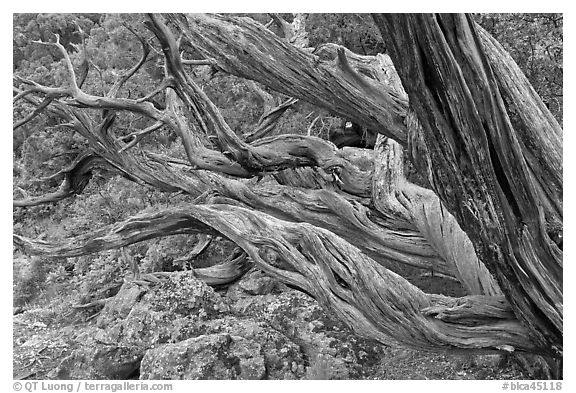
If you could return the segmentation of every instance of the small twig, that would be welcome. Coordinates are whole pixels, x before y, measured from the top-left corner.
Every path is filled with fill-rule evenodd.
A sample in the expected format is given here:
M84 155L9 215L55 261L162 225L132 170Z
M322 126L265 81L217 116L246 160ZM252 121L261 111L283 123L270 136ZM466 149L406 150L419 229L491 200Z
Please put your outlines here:
M129 149L139 143L144 137L162 127L165 123L158 121L151 126L143 130L129 134L121 139L126 139L131 138L131 141L121 149L120 148L119 153L121 153Z
M29 198L29 194L22 188L18 186L17 185L16 190L20 192L25 199L28 199Z
M82 62L80 66L81 73L79 78L78 85L80 89L86 80L88 75L89 69L88 53L86 49L86 35L85 33L78 23L75 22L77 28L81 36L82 58ZM73 44L76 49L78 50L78 45Z
M311 132L313 128L317 122L321 117L319 114L311 123L308 128L307 131L307 135L310 136L311 136Z
M33 358L28 364L24 365L24 368L28 368L34 364L36 362L41 363L40 360L41 359L50 359L50 357L48 356L41 356L40 354L48 348L47 344L46 346L45 344L41 349L35 352L35 354L33 354Z
M190 60L181 59L181 63L184 65L197 66L206 65L213 66L217 65L217 63L215 59L210 58L210 59Z
M421 277L442 278L458 282L460 281L456 278L442 273L432 271L430 272L425 272L420 274L420 278Z
M69 86L68 93L72 95L77 94L80 90L76 82L75 76L75 72L70 58L65 48L60 42L60 36L57 34L53 34L56 38L56 42L52 43L53 42L33 41L31 42L43 45L54 46L60 51L64 58L66 66L68 70L69 78Z
M150 52L150 45L134 30L130 27L125 24L123 26L129 30L140 41L142 48L142 55L139 61L130 69L120 74L117 80L106 96L115 98L117 96L120 89L124 84L128 80L139 70L146 61L148 56Z
M20 91L17 95L13 97L13 103L17 102L20 99L26 96L27 95L32 93L34 91L28 90L23 90L25 91Z
M92 62L90 62L90 63L98 73L100 78L100 91L103 95L104 93L104 83L102 70L95 64Z
M72 305L71 307L75 309L84 309L99 306L104 306L107 302L113 298L115 297L113 295L112 297L101 299L96 300L89 303L78 305Z
M166 89L166 88L171 87L174 85L172 79L168 78L163 80L159 86L151 92L145 96L141 98L135 100L137 103L141 103L149 100Z
M13 130L15 130L20 127L32 120L42 112L54 99L53 97L47 96L42 102L36 109L23 119L19 121L13 125Z
M86 322L89 321L97 316L101 314L101 311L98 311L98 312L92 315L87 318L86 317Z
M36 358L33 358L30 362L24 365L23 368L27 369L31 367L35 362L40 361Z

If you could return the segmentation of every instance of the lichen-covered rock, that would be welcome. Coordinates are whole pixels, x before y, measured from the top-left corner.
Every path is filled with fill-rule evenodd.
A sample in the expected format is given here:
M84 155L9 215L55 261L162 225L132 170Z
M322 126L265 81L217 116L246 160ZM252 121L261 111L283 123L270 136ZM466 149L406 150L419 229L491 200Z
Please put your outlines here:
M143 353L142 349L138 347L131 347L117 344L111 340L104 330L92 327L79 330L73 339L76 342L72 345L75 349L61 361L59 365L48 374L48 378L55 379L130 379L138 372Z
M237 296L238 292L234 292L232 297L227 296L231 312L238 317L264 322L273 329L284 334L287 339L299 345L301 356L305 359L305 376L296 375L297 378L328 379L337 379L360 378L368 366L375 364L380 358L382 347L378 343L360 338L355 335L341 323L330 318L314 299L303 293L289 289L280 293L255 296ZM317 369L325 369L320 373Z
M179 342L203 333L203 323L228 311L228 306L214 290L195 278L191 272L179 272L173 274L166 280L147 287L130 282L126 282L115 297L109 301L100 314L95 327L80 330L74 338L79 344L60 364L51 374L54 378L75 379L125 379L137 373L142 359L147 350L161 344Z
M98 319L98 326L103 328L119 319L126 319L136 306L144 306L152 311L169 313L180 316L198 315L204 318L211 317L222 312L226 312L228 308L226 304L214 290L203 282L197 279L191 271L172 273L166 280L147 286L126 282L115 297L106 304Z
M193 272L174 272L163 281L146 285L126 282L117 294L102 310L95 324L67 331L68 348L47 376L59 379L127 379L139 376L144 379L336 379L362 378L364 370L379 359L379 345L359 338L343 326L331 319L312 298L300 292L289 289L264 273L254 270L241 280L219 293L194 277ZM30 339L30 346L40 345L41 341ZM34 317L30 325L41 323Z
M140 379L208 379L212 380L221 379L263 379L266 374L264 359L261 353L261 348L259 344L251 340L236 336L232 336L226 333L204 335L172 344L165 344L148 351L142 361L140 371Z
M156 344L176 342L191 338L203 333L202 326L203 322L220 316L228 311L228 307L219 294L203 282L195 278L192 272L180 272L171 274L169 279L155 284L148 288L132 283L126 283L121 289L116 298L107 304L97 322L97 326L106 330L114 342L122 343L126 345L141 347L145 350Z
M268 323L261 321L255 321L251 319L242 319L228 316L224 318L210 321L206 325L206 330L215 333L226 333L242 337L249 340L256 342L261 346L267 372L267 379L278 379L282 380L291 379L300 379L304 377L305 373L306 358L299 345L282 333L272 328Z
M126 282L115 296L106 303L97 320L97 326L101 328L105 328L111 323L117 320L126 318L134 306L140 299L145 292L145 288L138 285Z

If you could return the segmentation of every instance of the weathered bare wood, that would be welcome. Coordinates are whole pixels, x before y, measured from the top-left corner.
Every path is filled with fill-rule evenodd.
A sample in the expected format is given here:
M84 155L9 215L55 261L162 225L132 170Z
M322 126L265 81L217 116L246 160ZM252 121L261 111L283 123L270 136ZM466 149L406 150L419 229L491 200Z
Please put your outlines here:
M523 156L536 183L538 193L544 209L548 227L548 233L554 235L554 229L559 230L560 241L562 237L563 203L563 160L562 129L554 117L542 101L518 66L500 44L481 27L476 25L481 44L490 63L511 122L519 136L518 141L521 145Z
M211 243L213 238L212 236L204 234L198 236L198 241L193 248L193 249L188 252L183 256L174 260L174 263L183 263L188 262L203 253Z
M41 105L31 94L39 94L50 101L38 111L50 110L64 118L68 125L87 138L95 154L129 179L168 191L183 191L206 203L227 203L223 205L189 206L134 218L119 225L56 247L15 236L15 242L36 252L79 255L170 234L189 233L221 234L238 243L259 267L311 294L360 333L387 343L398 343L428 350L515 350L558 355L562 350L561 252L557 238L562 236L561 174L546 178L547 171L561 168L561 159L546 157L561 145L561 133L515 66L503 59L496 44L476 31L473 22L454 16L390 16L390 47L410 97L411 110L388 57L360 57L340 47L328 47L321 56L293 47L250 20L221 16L166 16L182 35L227 72L259 81L274 89L317 104L408 145L413 160L429 175L432 185L470 236L481 260L489 263L511 305L501 296L476 296L457 299L425 294L382 267L391 261L427 268L460 279L471 293L499 294L464 233L433 193L407 183L402 175L401 146L378 147L376 165L366 169L331 144L316 138L289 135L261 139L250 144L235 135L212 103L184 71L178 43L159 16L151 16L151 26L163 48L168 72L163 83L143 100L116 99L120 86L103 98L83 93L62 45L54 43L64 54L70 80L58 89L22 79L28 90L16 92L16 98ZM130 135L144 135L162 124L182 136L189 163L132 148L129 141L112 135L116 111L128 111L148 116L156 124ZM249 178L271 173L287 185L261 187L221 176L217 173ZM159 109L146 100L168 89L166 108ZM78 108L103 109L103 121L91 118ZM221 152L206 148L206 137L215 135ZM242 269L230 265L215 275L239 274ZM529 110L517 116L506 112L506 107ZM323 188L318 190L297 190L294 184ZM552 136L539 136L539 128L550 130ZM188 118L195 118L198 129L192 128ZM365 205L371 196L376 209Z
M372 197L374 202L375 208L390 215L398 220L398 226L407 225L401 221L414 225L435 251L439 254L446 265L446 269L462 284L468 294L487 295L502 295L500 288L486 267L478 258L472 244L465 233L460 227L456 220L433 192L408 182L404 175L403 149L398 143L380 135L377 141L375 149L375 171Z
M403 120L405 115L406 103L402 97L398 97L387 85L347 70L348 74L357 76L353 81L342 77L342 68L346 63L323 62L316 56L294 46L278 37L263 26L249 19L222 15L168 15L167 18L176 25L187 40L196 48L209 57L215 58L220 68L233 75L258 81L279 92L305 100L377 131L393 137L400 141L406 141L406 130ZM236 37L231 40L224 37Z
M303 167L299 168L293 168L279 171L273 174L274 179L280 184L299 188L312 189L322 189L336 191L340 188L339 187L333 176L327 173L320 168Z
M292 23L289 23L276 13L271 13L272 21L276 23L282 30L284 39L293 45L298 48L304 48L308 47L308 34L305 27L307 15L302 13L295 13Z
M474 22L468 17L460 15L427 15L375 15L374 19L380 29L410 99L410 105L422 126L412 130L415 139L428 150L430 162L421 166L430 170L431 185L471 239L477 253L497 279L502 290L510 300L516 314L529 329L534 340L559 355L562 351L562 252L548 235L543 204L534 174L545 173L544 164L525 156L533 151L526 135L531 135L531 131L516 131L511 122L500 89L507 90L517 104L525 100L537 100L534 95L520 97L511 90L500 84L482 45ZM548 144L537 148L551 156L562 154ZM550 180L540 177L538 181L551 184L540 189L554 189L552 176ZM523 104L526 108L542 107L538 104ZM417 164L420 157L412 157Z
M442 204L438 196L431 191L411 183L407 180L404 174L404 152L402 146L389 138L379 135L376 141L372 197L376 209L402 219L413 224L442 258L454 276L463 286L469 295L502 295L500 288L486 267L478 258L472 244L453 216ZM373 68L386 71L378 78L390 84L399 95L406 96L398 75L391 63L385 65L383 57L380 62L381 68Z
M276 277L313 295L322 305L330 310L359 334L387 344L408 346L433 351L455 350L544 352L545 348L537 348L527 337L527 330L518 322L504 297L477 296L458 298L426 294L399 276L389 271L366 256L355 247L330 232L308 224L282 221L262 213L228 205L190 205L185 208L171 209L139 216L89 235L70 239L65 243L57 245L26 239L15 235L15 240L31 252L40 252L48 255L75 256L113 248L156 237L185 233L215 233L223 235L238 244L251 258L258 267Z
M270 191L269 187L255 192L244 185L203 171L187 171L185 165L170 162L158 155L149 155L141 151L116 153L115 142L105 138L105 133L98 133L99 138L94 141L95 148L118 170L125 176L167 191L181 190L196 197L209 189L216 190L236 203L239 201L251 207L263 210L279 217L299 221L307 221L332 230L360 247L382 264L387 265L392 261L427 269L455 277L455 271L441 259L435 251L423 239L414 226L406 222L396 225L391 220L329 193L320 192L313 194L284 187ZM342 188L347 189L346 184L352 184L360 188L351 192L369 196L371 188L371 167L366 177L362 175L363 171L350 175L345 170L338 179L327 174L323 187L330 183L335 184L335 189ZM359 161L351 155L352 149L344 149L345 159L355 168L367 167L362 161L370 162L371 158L366 158ZM81 128L84 135L93 139L88 130Z
M282 115L298 101L297 99L291 98L278 105L267 109L260 118L256 127L253 131L244 134L243 137L244 141L249 143L259 139L265 136L275 129L278 121Z
M224 16L202 15L193 15L184 17L169 16L182 30L195 47L215 57L221 67L231 74L258 81L278 91L307 101L323 107L334 113L368 127L372 131L380 132L393 138L404 146L409 142L404 119L407 114L407 100L403 96L392 105L380 105L378 109L371 106L360 107L355 106L371 94L363 93L364 99L350 98L330 83L310 82L310 78L320 79L324 76L338 78L334 73L346 71L341 67L334 67L329 64L338 63L338 51L343 52L345 59L353 65L350 79L356 79L356 89L362 89L364 84L376 81L383 85L392 86L400 81L389 80L388 69L394 69L388 55L368 56L361 56L332 44L322 45L313 55L303 50L283 44L281 40L275 39L271 33L261 33L256 23L247 19ZM552 127L553 133L536 133L527 139L538 141L533 138L550 138L548 143L528 143L526 153L545 160L545 154L538 153L539 146L558 143L557 135L559 128L547 109L537 99L538 107L531 110L517 111L531 117L525 120L526 125L537 125L542 120L551 124L544 127ZM522 75L515 64L505 61L501 72L496 72L498 87L506 94L507 89L522 89L513 94L517 100L525 95L534 96L523 76L517 88L514 81ZM401 115L397 120L394 135L387 133L386 122L376 123L364 112L364 108L373 113L377 113L384 109ZM501 47L494 47L493 39L484 34L480 34L481 43L492 62L492 67L497 67L498 62L491 59L505 59L500 55ZM392 89L376 85L375 90L386 91L386 94L397 96ZM557 160L548 164L558 174L562 172ZM232 41L225 38L230 36L228 31L233 31L240 39ZM556 187L545 191L546 193L557 192L561 187L555 182ZM351 100L346 107L340 107L340 100ZM332 67L333 73L323 71ZM349 109L354 109L355 115L351 115ZM274 52L273 60L267 55ZM552 135L546 137L537 135Z
M147 56L148 47L143 44L142 58L135 66L120 76L118 81L104 98L86 94L76 84L75 74L69 57L62 45L54 43L66 58L68 73L68 86L57 88L47 87L31 81L22 80L31 91L57 97L70 97L74 99L65 104L57 102L57 106L74 105L103 110L105 115L96 132L89 131L96 127L87 115L76 112L64 114L74 125L75 129L97 145L96 150L98 154L106 156L108 161L112 163L112 156L116 162L127 158L110 154L112 150L123 152L136 144L146 135L164 125L174 130L182 139L187 156L193 167L219 172L239 177L251 177L288 168L304 166L319 166L336 179L343 190L364 196L366 179L371 174L361 172L341 156L333 144L314 137L284 135L260 140L249 145L234 133L226 123L217 109L204 93L183 70L177 41L158 16L152 16L151 28L157 35L163 46L168 65L168 84L177 90L179 96L171 89L166 92L167 108L161 112L148 102L116 98L122 84L141 67ZM143 114L153 119L155 123L146 129L133 132L127 143L110 140L109 131L115 120L116 112L123 110ZM192 114L205 135L217 135L221 152L206 148L205 143L184 119ZM285 106L270 114L279 115ZM132 167L138 166L138 162L131 162Z
M414 229L407 229L407 233L401 233L402 229L387 226L385 217L377 218L373 223L370 212L359 205L352 205L343 198L320 193L309 195L304 191L291 191L288 186L272 192L265 189L255 192L245 185L206 171L190 171L188 166L157 154L150 154L139 150L119 152L123 147L119 142L107 137L106 133L90 131L90 120L82 118L85 124L74 118L75 114L61 105L57 107L71 120L75 120L77 130L89 140L96 153L106 160L111 166L129 179L170 192L183 191L193 196L197 196L209 190L216 190L224 196L281 217L301 221L312 220L318 225L330 227L342 236L353 236L350 240L356 242L381 263L391 260L445 273L451 275L450 271L442 267L442 262ZM370 190L370 178L367 178L361 190ZM362 183L357 175L353 180L357 185ZM347 153L351 150L343 150Z
M179 96L190 109L198 125L206 135L216 135L222 154L206 149L182 119L184 110L173 93L167 92L170 111L174 116L173 123L177 124L176 128L183 141L189 160L193 165L213 170L224 167L231 169L234 164L222 164L231 156L242 168L228 174L243 175L242 170L256 174L266 171L276 171L287 168L312 165L322 167L326 172L345 171L342 182L350 188L356 188L353 180L363 176L354 166L347 165L345 160L338 157L335 146L319 138L296 135L284 135L262 139L249 145L232 131L218 110L203 91L183 70L177 40L158 16L151 15L150 27L162 44L168 66L166 68L169 75L174 81ZM209 162L208 166L200 161Z
M170 191L181 189L196 196L210 185L219 184L219 189L225 196L284 218L308 221L330 229L358 245L370 255L385 265L390 261L394 261L428 269L451 276L462 277L454 267L446 263L446 252L442 259L424 242L416 227L411 223L412 217L405 217L396 221L363 212L359 212L344 199L338 200L328 194L307 195L303 193L297 196L283 190L278 192L281 198L272 198L269 193L257 195L230 182L224 184L221 180L209 179L203 174L198 177L188 176L156 156L154 161L159 162L158 171L154 171L149 158L142 155L112 154L116 149L113 142L106 140L105 133L100 132L96 145L108 147L100 152L113 166L145 183ZM372 169L366 171L358 170L361 165L344 156L332 162L345 163L343 170L326 175L319 184L323 188L341 189L360 196L371 196ZM210 158L213 151L207 149L193 131L182 120L185 116L175 95L168 93L168 111L174 115L173 124L178 124L180 134L189 146L190 156L198 167L231 173L220 168L235 164L218 162L221 158ZM331 162L335 149L324 141L297 136L282 136L255 142L252 146L270 145L275 147L276 160L286 151L300 151L297 156L314 154L313 162ZM389 63L374 79L391 84L401 97L406 95L393 84L393 69ZM157 27L163 31L167 51L177 53L173 40L160 21L156 21ZM477 285L477 280L463 280L464 286L472 293L493 293ZM364 59L350 55L353 61L373 63L375 58ZM321 214L314 211L320 205L326 206ZM177 63L180 57L172 56L173 63ZM188 85L186 77L182 76L183 84ZM121 153L132 144L120 148ZM316 142L318 146L310 145L310 141ZM348 154L351 150L345 150L341 153ZM298 197L302 202L293 202ZM353 218L366 216L361 220ZM181 73L179 68L173 73ZM220 115L213 109L215 116ZM315 207L310 212L310 205ZM394 232L400 234L390 236Z
M206 268L195 268L194 271L195 277L204 281L207 285L214 286L226 285L235 281L241 277L253 267L253 264L244 251L237 247L223 262Z
M170 192L181 191L197 197L206 192L216 192L212 199L254 208L284 219L308 222L331 230L355 244L379 262L386 266L392 261L453 276L453 272L429 245L416 228L405 223L400 226L395 225L394 221L379 213L333 192L325 190L300 190L285 186L266 186L253 188L242 182L228 179L211 172L198 170L190 171L188 166L178 163L172 163L160 156L135 151L118 154L112 152L105 155L110 161L107 170L114 170L130 179Z
M45 108L49 106L52 102L54 98L50 96L47 96L34 110L25 117L22 119L14 123L13 128L13 130L15 130L31 121L32 120L44 111ZM15 99L20 97L16 96Z

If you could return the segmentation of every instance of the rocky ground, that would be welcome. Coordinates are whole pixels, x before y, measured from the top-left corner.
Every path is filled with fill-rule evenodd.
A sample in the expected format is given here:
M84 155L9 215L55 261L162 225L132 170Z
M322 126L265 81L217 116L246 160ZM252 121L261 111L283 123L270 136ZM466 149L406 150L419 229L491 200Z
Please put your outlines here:
M372 341L359 338L324 312L315 301L303 293L290 289L259 271L253 270L228 288L214 289L195 278L192 270L143 277L141 281L125 280L117 294L86 322L67 325L59 322L50 308L29 309L14 315L14 378L49 379L521 379L531 377L512 360L496 356L460 356L423 353L405 349L389 348Z

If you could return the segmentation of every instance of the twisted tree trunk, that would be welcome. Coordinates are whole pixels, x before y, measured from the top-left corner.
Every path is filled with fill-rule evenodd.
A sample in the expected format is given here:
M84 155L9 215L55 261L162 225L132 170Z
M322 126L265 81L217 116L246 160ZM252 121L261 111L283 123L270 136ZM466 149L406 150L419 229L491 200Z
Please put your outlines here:
M224 235L242 248L259 268L308 293L362 335L387 343L437 351L520 351L557 356L562 354L562 254L560 244L562 220L561 131L513 63L490 37L464 16L398 15L373 17L385 37L398 74L388 56L359 56L336 46L327 46L314 52L291 45L250 19L207 15L150 15L149 27L163 48L166 78L156 91L139 100L117 98L119 89L147 57L147 46L143 43L143 59L123 76L105 97L83 93L65 49L57 42L68 67L68 86L53 88L20 78L25 90L15 90L16 99L27 99L41 110L51 111L88 140L92 151L70 169L60 174L77 185L53 198L14 201L17 207L64 198L82 190L92 168L105 166L132 180L170 192L184 192L196 198L194 203L136 217L85 236L50 244L15 236L15 242L34 254L77 256L173 234L202 233ZM180 44L164 19L207 58L204 62L234 75L255 80L275 90L313 103L381 134L372 152L343 149L318 138L299 135L254 138L267 132L295 100L291 99L265 115L256 130L245 130L243 139L232 131L216 107L184 70ZM470 296L455 298L425 293L388 269L396 263L432 270L459 281ZM187 156L186 161L132 148L162 125L180 136ZM114 120L123 110L149 117L151 126L118 139L114 134ZM410 183L403 174L403 148L426 176L435 192ZM244 272L245 263L226 265L225 281ZM149 102L152 96L164 92L167 106L160 110ZM272 175L280 184L263 185L245 179ZM80 108L100 109L103 120L93 118ZM206 280L218 281L222 272L205 272ZM305 42L305 35L297 34L298 42Z
M412 159L427 174L434 189L470 237L479 256L495 276L518 316L529 329L532 338L558 357L562 352L562 251L557 241L558 227L562 222L562 148L560 128L514 64L485 32L480 32L470 17L459 15L375 15L374 19L382 34L410 99L410 108L417 120L409 124L410 142L418 148L420 154L412 154Z

